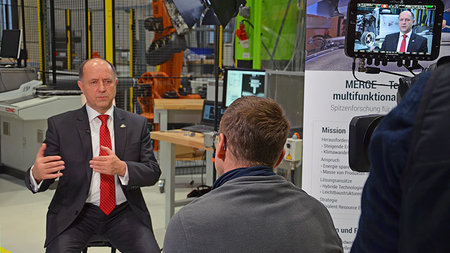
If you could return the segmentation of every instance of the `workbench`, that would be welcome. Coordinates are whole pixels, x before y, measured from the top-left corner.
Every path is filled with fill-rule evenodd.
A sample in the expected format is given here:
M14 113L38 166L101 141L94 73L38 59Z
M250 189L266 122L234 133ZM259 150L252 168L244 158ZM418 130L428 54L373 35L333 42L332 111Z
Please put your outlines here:
M163 131L168 129L168 123L189 123L196 124L200 123L201 119L201 113L203 106L203 99L154 99L154 122L159 124L159 130Z
M214 151L212 147L205 147L204 140L204 135L200 133L196 133L179 130L170 130L168 131L154 131L150 133L152 139L160 141L159 160L162 173L162 179L165 179L165 192L166 196L165 211L165 225L167 226L171 218L174 214L175 207L182 206L193 200L191 199L175 200L175 149L176 145L180 145L190 147L206 150L206 185L213 185L213 164L212 160Z

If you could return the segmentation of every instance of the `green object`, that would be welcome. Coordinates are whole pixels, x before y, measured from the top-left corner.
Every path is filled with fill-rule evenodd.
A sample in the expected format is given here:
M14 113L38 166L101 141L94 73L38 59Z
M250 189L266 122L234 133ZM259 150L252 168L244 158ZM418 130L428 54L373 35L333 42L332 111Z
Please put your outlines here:
M246 5L250 7L250 18L246 19L239 15L236 17L236 31L242 21L245 26L245 30L249 39L249 47L244 49L236 36L235 45L235 56L237 60L252 60L254 69L261 69L261 61L270 60L289 60L292 56L294 49L297 29L298 15L297 0L249 0Z
M255 43L252 43L253 53L253 69L260 69L261 67L261 45L260 41L262 41L262 36L261 32L262 24L262 1L255 1L257 2L254 6L254 10L253 14L254 18L254 28L252 41Z

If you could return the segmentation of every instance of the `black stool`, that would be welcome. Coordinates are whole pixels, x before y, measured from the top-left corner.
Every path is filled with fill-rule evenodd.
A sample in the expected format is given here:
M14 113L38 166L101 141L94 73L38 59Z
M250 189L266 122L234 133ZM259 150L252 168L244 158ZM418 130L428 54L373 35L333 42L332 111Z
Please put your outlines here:
M87 253L88 248L91 247L111 247L111 253L115 253L116 252L116 248L114 248L108 240L102 236L98 235L93 235L86 246L87 247L83 249L82 253Z

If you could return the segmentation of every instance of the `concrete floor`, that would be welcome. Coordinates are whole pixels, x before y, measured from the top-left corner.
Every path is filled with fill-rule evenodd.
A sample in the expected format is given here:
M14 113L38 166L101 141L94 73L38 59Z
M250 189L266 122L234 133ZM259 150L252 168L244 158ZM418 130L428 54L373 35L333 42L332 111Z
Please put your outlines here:
M0 174L0 252L3 253L9 252L14 253L38 253L45 252L43 246L45 238L45 220L47 209L53 195L54 191L50 190L37 194L32 194L25 186L23 181L5 174ZM164 239L165 229L164 220L165 194L160 193L158 186L141 188L152 219L153 227L158 244L162 248ZM200 182L199 176L196 178L192 176L177 176L176 199L186 198L186 194L193 189L189 184L190 181ZM88 252L95 253L106 252L110 252L110 248L90 248Z

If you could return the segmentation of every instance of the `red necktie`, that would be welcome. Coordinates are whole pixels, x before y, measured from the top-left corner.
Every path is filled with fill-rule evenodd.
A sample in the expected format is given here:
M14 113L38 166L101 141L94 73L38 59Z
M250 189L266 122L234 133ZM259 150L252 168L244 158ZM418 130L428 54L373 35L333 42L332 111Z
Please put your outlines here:
M109 215L115 207L115 183L113 175L109 175L101 174L100 191L100 209L107 215ZM108 115L99 115L98 117L102 122L100 129L100 147L103 146L110 148L112 147L111 142L110 134L109 130L107 126ZM106 156L108 153L100 148L100 156Z
M407 35L405 34L403 35L401 36L403 36L403 40L402 40L400 48L400 52L405 52L406 46L406 41Z

